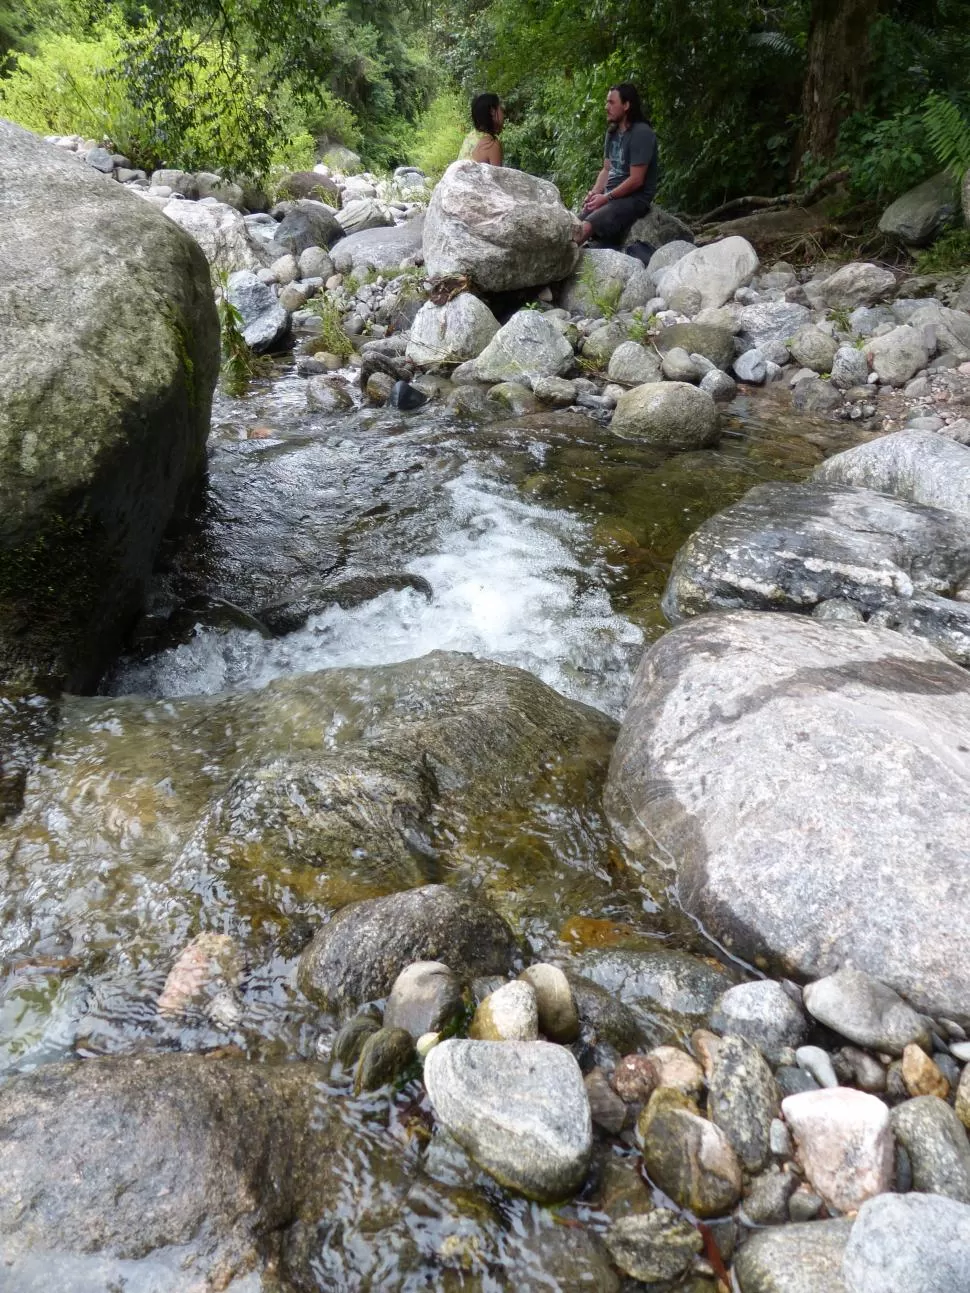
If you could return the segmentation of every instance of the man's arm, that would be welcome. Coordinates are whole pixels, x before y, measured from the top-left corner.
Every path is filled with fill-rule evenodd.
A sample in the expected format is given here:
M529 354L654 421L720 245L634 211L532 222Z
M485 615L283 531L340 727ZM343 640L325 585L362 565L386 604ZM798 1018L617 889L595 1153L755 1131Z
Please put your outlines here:
M598 209L609 201L626 196L631 196L642 188L645 182L648 167L644 165L630 167L630 175L607 195L595 187L587 197L587 204L594 209ZM602 178L604 171L608 178L610 166L606 165L597 182Z
M584 206L589 204L591 200L594 196L603 194L609 177L610 169L610 162L608 158L605 158L601 170L584 200Z

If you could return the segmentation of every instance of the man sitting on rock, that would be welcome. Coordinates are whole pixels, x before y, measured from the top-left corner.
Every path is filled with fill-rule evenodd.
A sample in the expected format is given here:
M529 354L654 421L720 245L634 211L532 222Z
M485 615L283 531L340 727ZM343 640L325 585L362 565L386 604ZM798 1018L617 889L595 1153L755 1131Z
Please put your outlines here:
M582 224L575 241L582 244L592 237L598 245L619 246L624 235L634 222L649 212L659 182L659 167L656 135L644 117L638 91L632 83L621 83L610 88L606 101L608 128L605 139L603 166L593 186L586 196L580 216Z

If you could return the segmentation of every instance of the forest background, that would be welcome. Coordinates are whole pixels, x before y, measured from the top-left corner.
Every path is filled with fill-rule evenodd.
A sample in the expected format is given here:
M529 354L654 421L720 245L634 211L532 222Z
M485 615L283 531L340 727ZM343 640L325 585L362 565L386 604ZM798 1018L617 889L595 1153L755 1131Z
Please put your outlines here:
M970 168L970 0L792 0L772 5L730 0L337 0L0 0L0 114L42 133L74 133L108 142L137 166L213 170L270 184L275 172L311 167L330 143L349 145L374 171L413 162L436 177L455 156L468 124L468 97L484 88L500 93L509 110L504 140L507 162L555 181L568 204L587 188L599 165L606 89L615 82L633 79L641 88L662 146L664 207L695 214L742 194L771 194L810 186L835 170L844 171L849 201L886 202L947 165Z

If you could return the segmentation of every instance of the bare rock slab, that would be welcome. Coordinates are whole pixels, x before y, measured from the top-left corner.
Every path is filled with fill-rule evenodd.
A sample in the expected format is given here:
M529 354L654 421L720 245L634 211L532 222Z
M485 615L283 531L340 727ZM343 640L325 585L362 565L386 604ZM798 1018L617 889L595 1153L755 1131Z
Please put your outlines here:
M713 934L746 960L768 962L803 979L815 979L849 964L886 983L921 1011L963 1019L970 993L970 904L966 826L970 787L970 677L928 645L884 630L790 616L737 612L703 617L675 629L653 646L642 661L612 759L606 789L606 810L633 858L652 865L658 851L676 866L680 900Z
M543 1042L496 1042L449 1040L432 1049L425 1063L424 1081L437 1118L478 1164L504 1186L545 1203L566 1198L578 1188L586 1174L592 1145L592 1126L589 1105L580 1069L572 1054L563 1047Z

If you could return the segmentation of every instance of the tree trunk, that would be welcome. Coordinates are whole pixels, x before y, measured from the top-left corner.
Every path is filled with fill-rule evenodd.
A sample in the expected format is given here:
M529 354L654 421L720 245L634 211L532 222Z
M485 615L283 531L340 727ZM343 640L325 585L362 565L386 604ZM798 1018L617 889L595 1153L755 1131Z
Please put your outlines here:
M863 106L868 57L869 28L879 9L880 0L812 0L807 52L807 66L802 101L803 123L801 152L811 154L815 161L830 159L834 152L839 126L846 117Z

